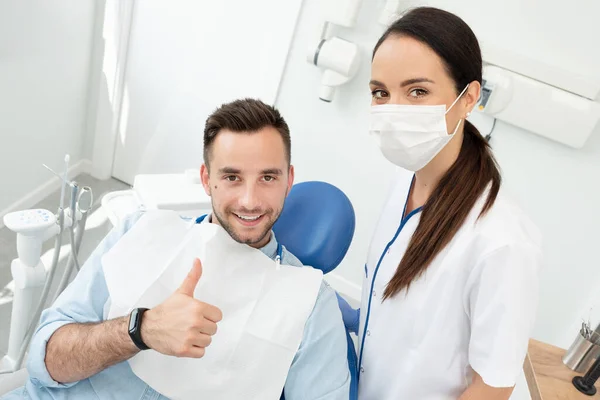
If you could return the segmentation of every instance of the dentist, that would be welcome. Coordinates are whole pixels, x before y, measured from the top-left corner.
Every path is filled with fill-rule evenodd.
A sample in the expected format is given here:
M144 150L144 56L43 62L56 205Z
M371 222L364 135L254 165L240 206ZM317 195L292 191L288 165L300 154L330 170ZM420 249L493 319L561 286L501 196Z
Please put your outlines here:
M459 399L480 400L508 399L522 368L537 306L538 272L541 262L540 238L537 230L522 212L508 199L501 185L501 176L490 147L474 126L466 120L479 98L482 79L482 59L479 44L472 30L457 16L439 9L423 7L411 10L389 28L375 45L370 86L372 101L370 132L386 158L400 168L372 238L365 267L361 308L353 311L343 299L339 299L346 326L359 335L359 400L413 399L426 400Z

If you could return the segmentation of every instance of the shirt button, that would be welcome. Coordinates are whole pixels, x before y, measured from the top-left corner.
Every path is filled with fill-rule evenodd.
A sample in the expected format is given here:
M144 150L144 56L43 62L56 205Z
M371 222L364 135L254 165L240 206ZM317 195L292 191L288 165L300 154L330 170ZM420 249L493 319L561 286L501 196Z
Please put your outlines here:
M361 367L360 370L361 373L364 373L364 367Z
M366 334L367 332L367 336L370 336L370 330L367 330Z
M376 297L376 291L373 291L372 293L373 297Z

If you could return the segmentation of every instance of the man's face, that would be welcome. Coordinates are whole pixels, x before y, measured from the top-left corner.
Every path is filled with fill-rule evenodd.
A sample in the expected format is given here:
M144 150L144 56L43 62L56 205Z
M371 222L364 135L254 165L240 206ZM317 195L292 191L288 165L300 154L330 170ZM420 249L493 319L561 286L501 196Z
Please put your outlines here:
M206 192L211 198L214 218L212 222L221 225L234 240L259 249L270 241L270 231L282 211L284 201L293 183L294 172L293 167L288 165L283 139L278 131L272 127L266 127L256 132L246 133L221 130L213 142L209 160L210 170L204 164L201 168L201 179Z

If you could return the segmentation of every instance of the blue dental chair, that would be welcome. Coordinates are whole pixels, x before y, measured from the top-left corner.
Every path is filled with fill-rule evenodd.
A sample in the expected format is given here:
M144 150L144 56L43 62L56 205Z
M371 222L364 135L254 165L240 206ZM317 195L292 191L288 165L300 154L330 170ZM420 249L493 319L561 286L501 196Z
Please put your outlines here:
M322 270L325 275L330 272L338 266L345 256L353 238L355 227L355 215L351 202L341 190L334 186L325 182L311 181L297 184L293 186L285 202L283 210L273 229L278 241L282 244L304 264ZM356 400L358 391L357 370L357 357L353 341L347 331L347 353L351 379L350 400Z

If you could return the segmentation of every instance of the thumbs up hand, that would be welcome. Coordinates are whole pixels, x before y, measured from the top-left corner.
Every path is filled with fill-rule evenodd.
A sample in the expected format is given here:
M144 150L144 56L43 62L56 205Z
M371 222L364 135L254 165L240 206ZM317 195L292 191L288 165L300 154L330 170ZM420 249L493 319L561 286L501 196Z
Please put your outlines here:
M169 298L159 305L143 314L141 329L142 340L151 348L163 354L180 357L199 358L204 356L206 347L210 345L213 336L217 331L217 324L222 318L222 312L215 306L196 300L193 296L194 291L202 275L202 266L199 259L195 259L192 268L181 285Z

